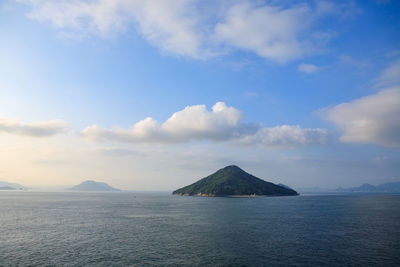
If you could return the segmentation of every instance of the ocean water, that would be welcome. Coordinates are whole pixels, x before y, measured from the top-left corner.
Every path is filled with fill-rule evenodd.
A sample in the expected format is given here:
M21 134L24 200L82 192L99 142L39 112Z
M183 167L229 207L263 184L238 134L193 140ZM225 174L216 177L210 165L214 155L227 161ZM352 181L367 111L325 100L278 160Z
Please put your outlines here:
M172 196L166 193L71 193L7 192L0 192L0 266L271 266L280 265L305 266L400 266L400 195L339 195L256 198L220 198Z

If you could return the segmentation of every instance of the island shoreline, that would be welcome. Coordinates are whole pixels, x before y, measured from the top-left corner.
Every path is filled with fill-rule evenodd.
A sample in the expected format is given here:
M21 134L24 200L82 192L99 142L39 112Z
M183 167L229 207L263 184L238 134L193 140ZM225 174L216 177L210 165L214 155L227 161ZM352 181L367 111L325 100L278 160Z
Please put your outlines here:
M200 197L217 197L236 198L252 198L265 197L269 197L292 196L298 196L301 194L293 195L286 195L282 194L270 195L225 195L207 194L191 194L193 195L187 194L174 194L172 195L181 196Z

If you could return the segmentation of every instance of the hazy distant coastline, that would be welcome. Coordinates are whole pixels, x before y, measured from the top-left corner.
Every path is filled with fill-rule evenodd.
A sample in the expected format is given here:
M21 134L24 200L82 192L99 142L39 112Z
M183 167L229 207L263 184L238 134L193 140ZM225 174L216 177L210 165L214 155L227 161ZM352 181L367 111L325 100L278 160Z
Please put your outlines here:
M101 192L118 192L133 191L137 192L142 191L154 191L152 190L122 190L111 186L106 183L88 180L74 186L70 185L60 186L52 186L30 187L25 186L18 183L13 183L4 181L0 181L0 191L32 191L55 192L82 192L86 191ZM318 187L301 187L295 189L301 194L361 194L363 193L380 194L400 193L400 182L389 182L376 185L365 183L357 187L350 187L346 188L340 187L333 189ZM231 195L234 196L255 196L253 195L242 194L244 195ZM170 190L158 190L157 191L167 192ZM282 184L278 184L279 186L288 187Z
M388 182L390 183L386 183L380 184L375 186L367 183L362 184L361 186L355 187L351 187L347 188L339 187L335 189L329 189L317 187L305 188L299 188L298 190L299 192L304 194L311 193L327 193L331 194L338 193L400 193L400 182Z
M0 190L27 190L28 188L17 183L11 183L3 181L0 181Z

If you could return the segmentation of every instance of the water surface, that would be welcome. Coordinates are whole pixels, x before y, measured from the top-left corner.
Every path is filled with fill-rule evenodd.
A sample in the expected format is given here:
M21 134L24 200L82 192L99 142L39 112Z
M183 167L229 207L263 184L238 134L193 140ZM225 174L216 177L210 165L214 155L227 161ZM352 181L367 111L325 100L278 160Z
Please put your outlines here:
M164 193L80 193L0 192L0 266L170 266L257 266L276 265L321 266L343 265L348 266L372 265L387 266L400 265L400 195L337 195L258 198L219 198L174 196Z

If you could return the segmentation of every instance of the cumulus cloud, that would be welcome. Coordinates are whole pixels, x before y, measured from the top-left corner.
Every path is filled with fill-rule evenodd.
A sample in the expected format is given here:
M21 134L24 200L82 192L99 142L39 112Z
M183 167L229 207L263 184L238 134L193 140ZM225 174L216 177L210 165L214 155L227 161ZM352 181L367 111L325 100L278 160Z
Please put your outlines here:
M317 65L303 63L298 66L298 70L305 73L314 73L318 71L319 69L319 67L315 66Z
M0 132L5 132L7 133L21 135L35 137L47 137L55 135L61 133L65 132L67 130L65 121L59 120L55 120L39 122L28 123L24 124L19 122L15 120L0 118Z
M156 121L150 117L138 122L130 129L117 128L110 130L101 128L96 125L90 126L83 130L82 134L86 137L93 140L99 140L104 139L135 143L144 142L170 142L174 143L187 142L191 140L196 140L207 139L216 141L228 139L232 136L236 135L240 135L242 131L239 123L242 116L241 112L232 107L227 107L223 102L218 102L213 106L211 111L207 110L205 105L188 106L184 109L175 113L166 121L161 125ZM255 128L254 126L250 126L249 129Z
M322 111L323 117L339 126L345 132L339 139L344 142L363 143L373 143L389 147L400 147L400 87L395 87L383 90L378 93L360 98L348 103L343 103L333 107Z
M232 141L240 144L251 145L278 146L315 144L318 143L324 143L326 138L326 131L321 129L304 129L298 126L281 126L273 128L267 128L255 123L246 123L242 122L242 113L234 107L228 107L224 102L218 102L209 110L203 105L188 106L184 109L175 113L167 120L162 125L150 117L138 122L130 129L117 128L111 129L105 129L95 125L89 126L82 131L82 136L93 141L100 141L105 140L132 143L182 143L199 140L206 140L218 142L225 141Z
M58 1L46 0L17 0L18 2L27 3L32 7L28 15L32 19L49 22L55 27L65 31L73 31L83 35L97 34L104 36L129 29L132 25L150 42L163 50L174 54L203 59L223 54L227 51L236 49L251 51L264 58L283 63L313 53L314 47L320 45L320 40L314 36L326 36L328 31L313 29L313 23L324 16L335 13L338 9L335 4L325 1L318 3L314 8L309 4L295 4L291 6L280 6L273 3L262 3L248 0L216 2L212 1L188 0L90 0L62 0Z
M400 62L398 59L382 71L378 78L373 80L374 86L381 88L378 93L362 97L347 103L343 103L335 106L326 108L319 111L320 115L325 119L332 122L338 126L343 130L343 134L340 138L341 142L362 143L372 143L388 147L400 147Z

